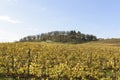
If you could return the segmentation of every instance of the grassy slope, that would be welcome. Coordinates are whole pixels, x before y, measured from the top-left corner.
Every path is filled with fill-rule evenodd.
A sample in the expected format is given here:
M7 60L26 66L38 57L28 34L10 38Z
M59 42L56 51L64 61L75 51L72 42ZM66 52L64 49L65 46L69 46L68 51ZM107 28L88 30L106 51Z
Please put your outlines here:
M107 46L120 46L120 39L106 39L104 40L94 41L86 43L83 43L89 45L93 45L96 46L94 45L98 46L96 45Z

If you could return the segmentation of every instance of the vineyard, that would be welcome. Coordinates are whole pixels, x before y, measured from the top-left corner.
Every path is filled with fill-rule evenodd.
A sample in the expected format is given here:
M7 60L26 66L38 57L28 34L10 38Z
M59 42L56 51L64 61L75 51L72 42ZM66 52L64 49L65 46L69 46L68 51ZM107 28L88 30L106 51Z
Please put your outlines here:
M50 43L36 43L32 42L34 43L1 43L0 46L0 80L25 80L120 80L120 47L118 46L107 45L101 44L86 44L70 44Z

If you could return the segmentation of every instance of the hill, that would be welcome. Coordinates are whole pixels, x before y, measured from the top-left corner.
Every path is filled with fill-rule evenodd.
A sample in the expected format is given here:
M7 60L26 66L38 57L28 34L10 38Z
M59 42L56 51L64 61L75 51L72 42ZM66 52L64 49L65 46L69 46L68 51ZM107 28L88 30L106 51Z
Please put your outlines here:
M97 41L96 41L92 43L97 43L109 45L119 46L120 44L120 38L113 38L109 39L100 39Z
M82 43L92 41L96 41L97 39L97 37L93 35L89 34L84 34L79 31L77 32L73 30L71 31L54 31L46 33L43 33L39 35L28 36L21 39L20 38L20 42L44 42L42 41L47 42L54 42L69 43Z

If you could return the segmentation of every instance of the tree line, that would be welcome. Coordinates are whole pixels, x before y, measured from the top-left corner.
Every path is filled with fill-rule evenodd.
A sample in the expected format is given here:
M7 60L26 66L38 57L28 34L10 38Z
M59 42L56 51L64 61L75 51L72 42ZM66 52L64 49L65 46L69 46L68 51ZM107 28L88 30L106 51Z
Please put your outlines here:
M54 31L46 33L44 33L37 35L27 36L21 39L20 38L20 42L28 42L26 41L31 42L39 42L43 41L48 42L55 42L70 43L81 43L91 41L96 41L97 39L97 37L93 35L88 34L84 34L79 31L72 30L70 31Z

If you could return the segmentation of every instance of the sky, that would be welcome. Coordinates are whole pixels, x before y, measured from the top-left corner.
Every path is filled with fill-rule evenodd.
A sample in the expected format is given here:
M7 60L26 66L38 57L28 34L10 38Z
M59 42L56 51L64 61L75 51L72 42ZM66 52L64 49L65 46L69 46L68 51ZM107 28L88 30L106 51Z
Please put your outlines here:
M0 0L0 42L9 42L18 40L26 36L30 35L34 35L42 33L44 33L52 31L67 31L74 30L79 31L86 34L91 34L95 35L99 38L119 38L120 36L120 0Z

